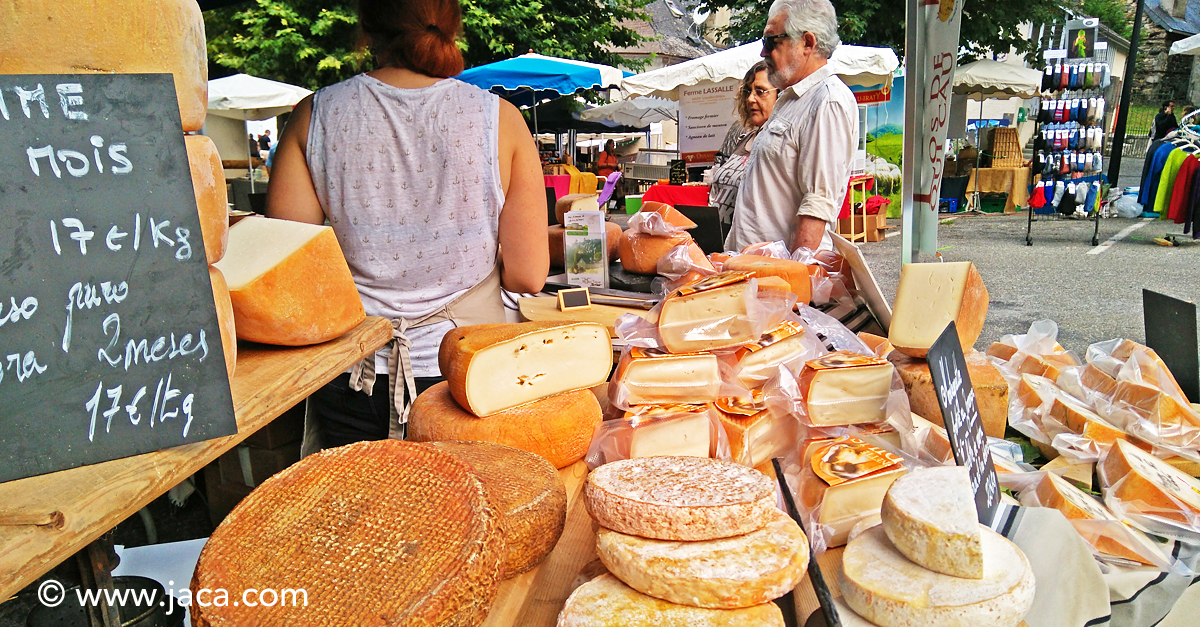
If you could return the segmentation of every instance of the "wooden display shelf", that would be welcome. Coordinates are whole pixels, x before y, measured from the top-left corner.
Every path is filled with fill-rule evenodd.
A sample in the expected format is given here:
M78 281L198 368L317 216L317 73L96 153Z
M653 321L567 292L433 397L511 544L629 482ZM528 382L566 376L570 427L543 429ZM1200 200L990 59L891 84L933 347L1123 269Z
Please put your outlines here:
M339 338L314 346L287 348L245 343L239 346L236 373L230 381L238 434L145 454L4 483L0 483L0 602L11 596L236 445L391 339L392 325L383 318L371 317ZM55 512L62 514L61 526L4 525L4 519L48 517Z

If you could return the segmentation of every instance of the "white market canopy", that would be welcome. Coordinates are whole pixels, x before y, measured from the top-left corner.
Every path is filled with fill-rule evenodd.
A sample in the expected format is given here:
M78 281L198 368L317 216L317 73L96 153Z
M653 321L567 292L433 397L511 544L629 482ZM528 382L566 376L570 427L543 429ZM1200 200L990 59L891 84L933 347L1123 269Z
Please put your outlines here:
M290 111L298 102L312 93L310 90L284 83L242 74L208 81L208 114L242 120L266 120Z
M678 119L679 106L678 102L661 98L651 97L634 97L586 110L580 113L581 120L595 121L608 120L624 126L645 127L652 123Z
M1169 54L1174 55L1200 55L1200 33L1175 42L1171 46Z
M1040 90L1043 71L990 60L982 60L957 67L953 83L953 92L977 100L982 100L994 98L1005 99L1014 97L1031 98L1037 96Z
M704 81L720 82L730 78L741 79L750 68L761 59L762 41L756 41L692 60L625 78L622 83L622 92L635 96L656 96L678 101L680 87L692 86ZM899 60L892 49L857 46L843 44L838 46L829 62L833 69L848 85L869 87L889 83L892 75L899 65Z

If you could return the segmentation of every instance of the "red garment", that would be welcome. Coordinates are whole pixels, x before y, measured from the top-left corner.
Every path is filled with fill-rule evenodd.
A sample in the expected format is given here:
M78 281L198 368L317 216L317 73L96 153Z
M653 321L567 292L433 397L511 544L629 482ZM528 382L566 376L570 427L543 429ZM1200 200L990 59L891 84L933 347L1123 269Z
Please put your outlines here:
M1200 160L1189 154L1181 165L1173 184L1167 217L1180 225L1185 221L1186 213L1188 209L1193 178L1200 167Z
M881 196L872 196L867 201L865 207L866 214L873 215L880 213L882 208L885 212L887 206L890 205L891 200Z
M865 179L865 188L863 182L853 180L848 184L842 207L839 213L839 219L849 218L850 213L850 209L851 191L855 191L863 189L870 192L874 186L874 177Z
M1035 187L1034 193L1030 196L1029 203L1031 207L1039 209L1045 206L1046 202L1043 183L1039 182Z

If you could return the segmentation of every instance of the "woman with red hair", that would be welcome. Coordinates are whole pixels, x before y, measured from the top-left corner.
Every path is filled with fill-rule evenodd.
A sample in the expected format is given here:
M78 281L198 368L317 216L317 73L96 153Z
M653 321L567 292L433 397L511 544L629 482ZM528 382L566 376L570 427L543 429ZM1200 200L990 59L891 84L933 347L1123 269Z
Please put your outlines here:
M333 226L368 314L393 320L394 341L310 397L306 422L306 450L341 445L360 440L404 437L407 410L416 394L441 379L436 357L442 336L457 325L505 322L500 287L525 293L541 291L550 265L545 230L544 183L535 144L518 109L493 94L450 78L464 69L456 39L462 24L458 0L359 0L359 23L379 68L317 91L297 105L278 144L267 204L269 217Z

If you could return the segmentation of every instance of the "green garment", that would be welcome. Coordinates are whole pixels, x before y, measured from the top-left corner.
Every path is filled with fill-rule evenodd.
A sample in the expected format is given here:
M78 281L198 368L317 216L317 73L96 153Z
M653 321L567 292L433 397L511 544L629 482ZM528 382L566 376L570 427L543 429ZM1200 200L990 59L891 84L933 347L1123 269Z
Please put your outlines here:
M1152 211L1158 212L1160 216L1164 218L1168 215L1174 182L1181 165L1189 154L1181 149L1176 149L1170 153L1164 165L1156 192L1156 196Z

